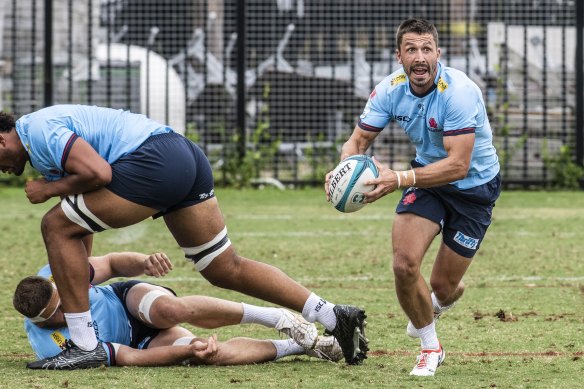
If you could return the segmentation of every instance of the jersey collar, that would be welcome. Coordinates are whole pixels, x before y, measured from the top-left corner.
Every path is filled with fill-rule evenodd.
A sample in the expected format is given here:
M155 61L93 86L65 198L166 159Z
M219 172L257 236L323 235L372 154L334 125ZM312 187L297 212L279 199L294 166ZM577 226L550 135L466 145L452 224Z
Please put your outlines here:
M414 92L409 83L409 78L408 81L408 88L411 94L416 97L421 98L422 98L432 93L437 87L442 74L443 68L440 62L438 62L438 68L436 76L433 84L429 90L422 94L418 94Z

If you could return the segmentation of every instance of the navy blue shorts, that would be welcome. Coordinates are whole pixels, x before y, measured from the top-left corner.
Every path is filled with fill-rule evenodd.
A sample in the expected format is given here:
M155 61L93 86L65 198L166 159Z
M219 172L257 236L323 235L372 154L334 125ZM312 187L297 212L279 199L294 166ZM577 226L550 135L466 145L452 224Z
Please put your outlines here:
M460 255L467 258L472 258L477 252L491 222L493 208L501 190L501 178L498 173L491 181L477 187L464 190L459 189L452 185L447 185L431 188L410 188L406 190L396 208L396 213L413 213L435 222L441 226L443 237L443 241L447 246Z
M118 298L120 299L126 313L131 329L131 341L129 347L137 349L146 349L151 341L159 334L160 330L148 326L130 314L126 304L126 298L127 294L132 287L138 284L145 283L149 283L144 281L136 280L129 280L131 281L117 282L113 283L110 285ZM172 289L164 287L166 289L176 296L176 294Z
M105 187L126 200L158 210L160 212L155 217L202 202L214 196L214 182L210 164L205 154L196 144L179 134L172 132L152 136L145 141L137 150L121 158L112 164L112 181Z

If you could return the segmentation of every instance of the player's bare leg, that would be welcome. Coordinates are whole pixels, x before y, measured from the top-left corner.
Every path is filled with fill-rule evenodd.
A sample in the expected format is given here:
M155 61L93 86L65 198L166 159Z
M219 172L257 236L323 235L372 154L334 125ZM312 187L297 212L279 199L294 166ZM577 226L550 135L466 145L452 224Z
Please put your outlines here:
M430 295L428 287L420 272L420 268L425 254L432 241L436 236L440 229L437 224L413 214L404 213L396 215L392 230L393 258L393 269L395 277L396 293L402 309L417 328L430 324L432 320L432 313Z
M216 248L227 240L224 220L215 197L198 204L168 214L163 218L178 243L186 252L200 252L201 247L206 249L200 256L207 255L204 259L195 262L195 266L207 280L216 286L240 292L302 313L309 322L319 321L341 342L348 363L359 363L366 357L367 341L364 335L364 324L365 314L363 310L350 306L340 306L335 310L335 305L313 294L306 288L272 265L248 259L237 254L230 242L220 249ZM208 252L214 249L221 251L210 260ZM314 347L314 343L304 345L309 348ZM215 243L207 248L208 242ZM340 331L342 326L346 330ZM362 337L357 336L360 331ZM337 325L340 320L342 325Z
M397 296L402 308L413 324L418 330L418 334L421 340L421 351L411 375L433 375L436 369L444 359L444 352L440 344L436 333L430 292L427 285L420 272L420 267L424 257L432 241L440 230L439 225L431 221L411 213L397 214L394 220L392 240L394 257L393 264Z
M464 284L462 279L473 260L459 255L442 242L435 262L430 279L430 283L433 292L442 306L451 306L461 297L464 292Z
M210 264L200 273L214 285L223 288L233 290L298 311L301 311L309 295L310 291L292 279L279 269L268 264L247 259L237 254L232 245L210 262ZM226 227L216 199L213 198L202 203L170 213L164 217L166 223L180 247L196 247L211 241Z
M127 294L126 305L131 315L145 322L150 326L157 328L169 328L178 324L187 323L197 327L211 329L232 325L240 324L243 316L243 307L241 303L205 296L192 296L176 297L165 288L143 282L132 287ZM155 294L148 294L154 290ZM144 299L148 295L153 297Z
M80 225L88 219L87 214L91 213L89 225L102 224L115 228L122 227L134 224L154 214L156 210L127 201L104 188L98 190L74 197L73 211L66 215L61 204L54 207L44 216L41 227L51 269L60 295L61 301L71 336L72 345L55 357L31 363L28 367L34 369L74 369L98 366L108 358L101 343L97 340L92 324L87 287L89 283L88 254L85 244L88 238L94 231ZM98 351L86 355L99 355L100 362L91 357L85 358L85 353L94 350ZM79 206L81 198L85 206ZM71 216L78 221L72 221Z
M462 279L472 260L460 256L443 243L442 243L435 261L430 279L430 284L432 288L431 298L433 311L434 321L438 320L442 314L453 307L463 294L465 288ZM417 329L411 321L409 321L406 330L407 335L413 338L419 338Z

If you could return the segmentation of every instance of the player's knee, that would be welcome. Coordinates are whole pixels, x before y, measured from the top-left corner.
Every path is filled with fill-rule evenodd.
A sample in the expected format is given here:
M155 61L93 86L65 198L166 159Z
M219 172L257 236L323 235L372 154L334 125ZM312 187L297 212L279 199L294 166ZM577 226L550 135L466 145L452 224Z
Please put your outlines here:
M437 299L441 302L449 301L453 299L457 300L463 294L464 290L464 284L462 281L458 282L450 282L446 280L432 278L430 281L431 288Z
M241 266L243 259L232 248L221 254L221 255L214 263L203 271L201 273L213 286L224 288L232 288L234 281L236 281L241 273Z
M430 284L431 286L432 291L436 297L440 302L445 301L448 299L451 294L452 294L453 290L450 286L443 282L438 280L431 280Z
M142 297L138 305L138 316L141 321L149 325L152 325L158 328L167 328L179 323L173 321L169 315L168 311L168 307L173 305L175 298L172 297L169 292L165 290L156 289L148 292Z
M179 298L171 298L169 295L169 298L160 298L154 303L150 309L150 320L159 326L164 327L170 327L182 323L186 313L187 307L183 304Z
M412 258L406 254L394 253L393 270L395 277L403 281L411 280L412 282L417 280L419 276L420 272L420 268L419 263Z
M43 216L41 223L41 231L43 238L47 241L53 241L62 237L66 237L74 234L73 229L69 228L70 226L66 218L57 208L53 208Z

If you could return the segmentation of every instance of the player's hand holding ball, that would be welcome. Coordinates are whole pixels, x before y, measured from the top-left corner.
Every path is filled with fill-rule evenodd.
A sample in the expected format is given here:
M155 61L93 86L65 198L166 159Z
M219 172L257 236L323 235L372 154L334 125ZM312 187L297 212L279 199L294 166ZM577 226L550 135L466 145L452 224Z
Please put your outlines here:
M366 155L353 155L341 161L333 171L328 176L327 185L324 186L327 190L327 196L329 200L337 210L346 213L354 212L362 208L365 204L365 198L364 194L373 191L377 186L366 183L379 177L379 171L373 159Z

